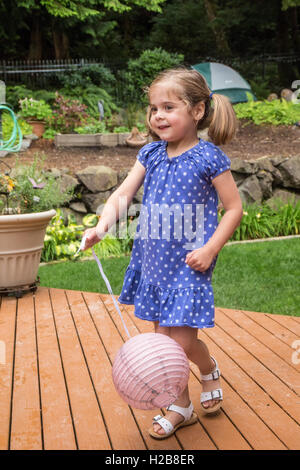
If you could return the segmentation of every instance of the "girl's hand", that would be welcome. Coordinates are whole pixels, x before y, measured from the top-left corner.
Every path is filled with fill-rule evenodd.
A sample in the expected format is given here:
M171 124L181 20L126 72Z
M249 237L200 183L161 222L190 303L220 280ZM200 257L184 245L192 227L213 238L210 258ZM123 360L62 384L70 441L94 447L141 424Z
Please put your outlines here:
M89 229L88 229L84 232L83 236L87 237L86 238L84 249L85 250L89 248L90 248L101 240L101 238L99 238L96 232L96 227L93 228Z
M206 271L210 266L214 259L215 255L210 248L204 245L204 246L198 249L196 249L191 252L187 254L185 261L192 269L202 272Z

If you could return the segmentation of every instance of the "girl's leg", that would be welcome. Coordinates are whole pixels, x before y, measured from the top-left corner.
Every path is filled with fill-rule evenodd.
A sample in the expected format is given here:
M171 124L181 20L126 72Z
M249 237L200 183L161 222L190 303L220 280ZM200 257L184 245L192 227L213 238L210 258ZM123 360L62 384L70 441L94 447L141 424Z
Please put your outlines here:
M215 367L215 363L211 358L207 346L202 341L197 338L198 331L196 328L184 327L160 327L156 321L155 324L155 332L165 334L171 337L182 346L188 358L197 365L202 374L206 375L212 372ZM190 401L188 386L186 388L182 394L174 403L175 405L183 407L189 407ZM182 416L174 411L168 411L165 417L175 426L182 421ZM206 381L202 384L204 392L210 391L220 386L219 381ZM161 425L155 423L153 426L154 431L160 434L164 434L165 431L159 426ZM220 400L210 400L203 403L203 406L208 408Z
M188 387L186 387L182 394L174 403L178 406L184 407L185 408L189 406L190 402ZM175 426L180 423L183 419L181 415L173 411L167 411L166 418ZM155 333L159 333L164 334L171 337L172 335L171 333L174 328L168 327L163 327L159 326L158 322L154 322ZM153 423L153 430L160 434L164 434L165 432L158 423Z
M197 328L183 327L175 327L171 329L171 337L179 343L183 348L188 358L197 365L201 374L206 375L211 373L215 368L215 362L211 358L209 351L205 343L197 338L198 330ZM209 392L220 387L220 379L216 380L204 381L202 383L203 392ZM220 401L216 399L214 400L209 400L203 403L204 408L208 408L213 406Z

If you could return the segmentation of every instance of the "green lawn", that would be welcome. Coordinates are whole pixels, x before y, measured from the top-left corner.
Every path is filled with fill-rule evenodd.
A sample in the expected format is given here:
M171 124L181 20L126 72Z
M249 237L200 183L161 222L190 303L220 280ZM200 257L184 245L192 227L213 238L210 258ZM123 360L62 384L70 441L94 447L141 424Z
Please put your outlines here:
M300 239L295 239L282 240L225 246L219 255L213 278L216 307L234 308L262 312L300 316ZM42 266L39 270L41 285L45 286L86 291L107 293L107 289L94 260L77 262L66 262ZM104 259L102 262L103 268L111 284L114 294L119 294L121 290L124 274L130 258L126 257Z
M220 307L236 308L261 312L300 316L300 239L290 239L274 241L232 245L224 247L219 256L213 278L213 282L215 297L215 304Z

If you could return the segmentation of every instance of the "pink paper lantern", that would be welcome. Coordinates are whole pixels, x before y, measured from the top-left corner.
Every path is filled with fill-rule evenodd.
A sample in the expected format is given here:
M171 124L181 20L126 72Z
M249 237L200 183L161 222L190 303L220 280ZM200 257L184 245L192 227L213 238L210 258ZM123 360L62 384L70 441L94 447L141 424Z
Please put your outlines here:
M112 372L113 381L117 391L124 400L130 405L135 408L142 409L150 409L166 407L173 403L180 396L187 385L189 377L189 363L186 355L182 347L173 339L165 335L157 333L146 333L135 336L130 339L122 346L118 352L113 365Z

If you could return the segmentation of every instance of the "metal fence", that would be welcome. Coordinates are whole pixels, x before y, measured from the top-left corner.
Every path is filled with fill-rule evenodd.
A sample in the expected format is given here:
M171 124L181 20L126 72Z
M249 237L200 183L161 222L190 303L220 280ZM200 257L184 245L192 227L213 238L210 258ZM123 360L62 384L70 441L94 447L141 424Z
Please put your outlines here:
M51 76L55 77L56 75L67 71L78 70L88 66L101 64L109 68L114 71L124 67L126 63L118 61L108 62L102 59L82 59L52 60L39 60L17 61L0 61L0 79L4 80L7 84L24 82L29 83L38 83L43 82L45 78Z
M126 61L106 60L102 58L82 58L78 59L56 60L7 61L0 61L0 80L4 80L7 85L18 83L25 83L28 85L44 86L49 78L55 79L56 75L71 70L79 70L84 67L101 64L107 67L113 72L125 69L127 64ZM283 63L289 66L300 65L300 56L293 54L288 54L264 53L256 56L230 57L222 57L200 56L194 59L193 63L208 62L220 62L234 68L242 73L246 71L249 76L253 79L258 78L264 79L267 71L268 67Z

